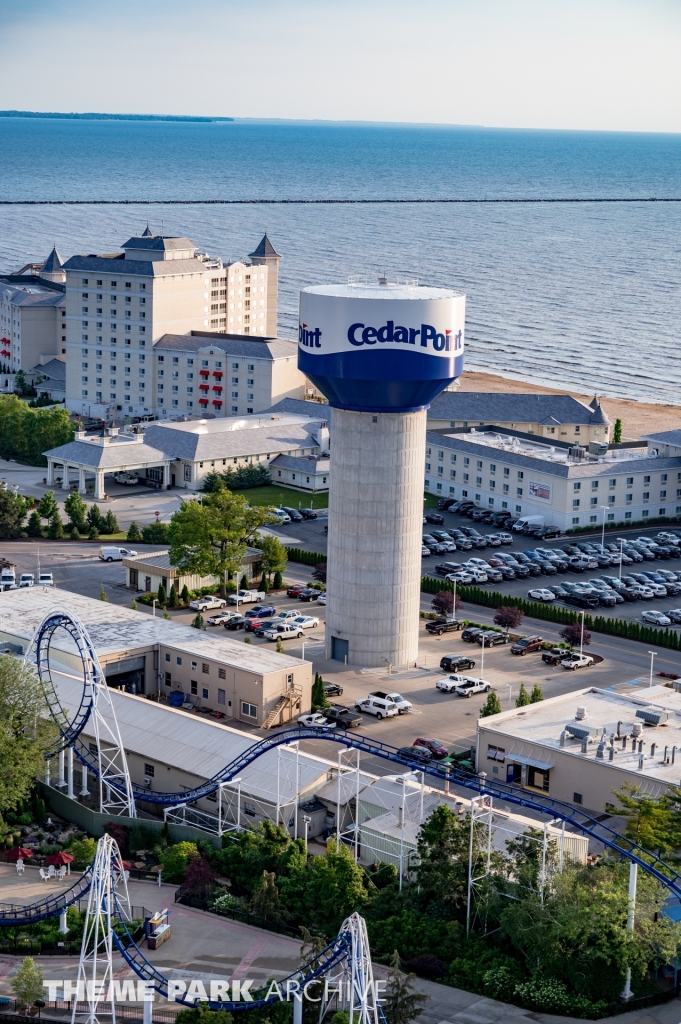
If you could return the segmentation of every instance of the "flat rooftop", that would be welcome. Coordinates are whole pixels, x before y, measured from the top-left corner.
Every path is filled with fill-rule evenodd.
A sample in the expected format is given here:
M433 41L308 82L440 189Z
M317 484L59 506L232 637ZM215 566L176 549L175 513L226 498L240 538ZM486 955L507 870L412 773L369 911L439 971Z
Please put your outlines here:
M569 455L569 449L546 442L530 440L495 431L481 431L473 430L459 433L452 429L442 436L455 438L499 451L512 453L550 462L573 466L581 464L620 464L628 462L650 459L650 454L645 446L640 449L614 449L601 456L589 455L587 448L584 460L576 460ZM578 442L573 446L578 448Z
M76 616L86 628L98 653L102 655L118 655L124 658L132 656L136 650L162 644L198 657L204 656L242 670L261 674L290 670L301 661L276 652L273 648L249 645L226 636L209 633L120 606L48 587L34 587L0 593L0 634L9 639L15 638L27 645L39 625L50 611L66 611ZM75 654L76 650L68 634L58 630L53 641L55 649Z
M557 752L634 773L641 778L642 788L648 783L681 785L681 694L664 686L655 686L626 694L592 688L588 688L552 698L518 709L509 710L479 722L479 729L498 731L504 738L505 757L507 761L516 757L551 766L555 764ZM564 748L560 743L561 734L568 726L580 726L594 731L586 753L582 753L582 739L566 737ZM643 727L638 738L643 741L643 767L639 769L638 742L635 753L632 749L632 732L635 723ZM618 735L627 737L627 749L622 749L621 740L615 739L615 753L613 761L609 761L607 748L611 736ZM639 712L659 713L662 720L659 725L649 725ZM678 753L675 765L662 763L666 746L670 755L674 746ZM596 758L596 750L603 739L606 744L605 759ZM586 713L584 719L576 720L577 707L584 708Z

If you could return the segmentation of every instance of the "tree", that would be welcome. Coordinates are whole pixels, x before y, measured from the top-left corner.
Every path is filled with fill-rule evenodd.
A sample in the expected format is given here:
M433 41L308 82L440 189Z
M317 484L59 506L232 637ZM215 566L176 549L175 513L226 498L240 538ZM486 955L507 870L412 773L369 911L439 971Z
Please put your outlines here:
M142 542L150 544L159 544L167 543L169 538L169 529L168 524L157 521L155 521L143 527L142 532Z
M343 920L355 911L360 911L369 899L364 883L364 870L356 864L351 850L344 844L339 844L333 839L328 839L326 855L312 857L307 874L306 897L309 919L321 925L330 933L335 934Z
M97 528L93 526L89 529L88 534L88 538L91 540L97 540L99 537L99 532Z
M168 602L168 606L171 608L176 608L178 605L178 597L176 588L174 582L171 586L170 591Z
M103 602L107 602L109 601L103 582L100 587L100 591L99 600Z
M259 886L254 892L250 902L250 909L265 920L269 919L275 922L283 922L291 916L281 899L275 882L276 876L274 872L269 872L265 870Z
M572 647L586 646L590 645L592 641L592 637L590 632L584 629L581 622L575 622L567 625L560 631L559 635Z
M167 594L166 589L162 581L159 585L157 595L157 603L162 607L166 604L167 600Z
M243 496L234 494L228 490L223 489L204 497L202 503L187 500L178 511L173 514L168 531L170 546L170 560L183 572L205 576L215 576L224 581L227 573L239 574L248 543L253 543L256 531L261 527L276 520L268 509L261 506L251 507Z
M530 704L530 696L526 690L524 682L521 682L519 692L515 704L517 708L526 706Z
M29 387L27 383L23 369L19 369L15 377L15 393L22 395L29 393Z
M313 713L329 705L325 694L323 677L316 671L311 693L311 709Z
M391 961L391 968L388 978L388 983L382 1005L387 1024L411 1024L424 1010L424 1004L428 1001L429 997L416 991L414 986L415 974L403 974L400 968L400 955L395 949Z
M500 606L497 610L494 616L494 623L504 628L507 632L511 629L515 629L519 628L524 618L524 614L522 610L514 606Z
M470 827L470 819L459 820L457 814L445 805L439 805L421 827L417 839L418 863L415 869L420 889L440 918L450 918L466 905L468 878L468 858Z
M132 521L129 528L127 533L126 538L128 542L138 542L142 540L142 535L135 521Z
M539 685L535 683L530 695L530 704L535 703L543 701L544 697L543 692Z
M167 847L160 852L159 858L162 868L164 880L173 883L180 883L184 880L186 871L189 863L192 859L201 857L198 848L194 843L184 841Z
M64 535L64 529L62 521L58 512L55 512L51 518L48 529L48 536L52 539L61 539Z
M70 531L69 535L71 540L75 541L80 540L81 535L78 529L74 526Z
M282 588L283 583L282 574L281 572L275 572L273 582L273 588L278 590Z
M287 560L287 554L286 549L277 536L264 536L258 542L258 546L261 550L261 558L263 573L269 581L273 573L281 572L286 568Z
M184 605L189 604L189 591L186 584L182 587L181 596L181 600Z
M202 630L205 630L206 628L204 620L200 612L198 612L192 621L190 625L194 628Z
M36 537L40 537L43 535L43 531L41 519L37 511L33 511L30 516L27 526L27 532L29 536Z
M451 616L454 609L454 594L450 591L440 591L434 595L430 606L442 616Z
M100 528L102 533L109 534L119 533L119 528L116 517L112 510L108 510L104 519L103 526Z
M44 992L42 967L35 964L33 958L26 956L17 970L12 981L12 987L19 1001L24 1004L31 1006L37 1001L42 999Z
M502 708L496 691L491 690L487 698L486 702L482 707L480 711L480 717L488 717L501 712Z
M86 522L87 506L78 492L73 491L65 498L64 509L67 515L72 528L74 528L80 532L86 532ZM96 508L96 506L91 507Z
M614 794L622 806L610 812L627 818L625 834L628 838L662 857L678 848L681 843L681 836L672 811L672 801L681 794L665 794L653 797L643 791L639 786L628 783Z
M37 507L37 512L41 519L50 520L55 513L58 512L58 506L54 496L54 492L50 490L45 493L40 500Z
M312 578L317 581L326 584L327 580L327 562L319 562L313 569L312 574Z
M269 589L269 585L267 576L264 571L259 585L259 590L264 593L268 593Z
M276 642L275 649L276 647L276 652L280 654L284 654L285 650L282 641L280 637L277 637Z
M243 589L244 590L249 589L249 580L246 574L242 574L241 581L239 585L239 589Z
M175 1017L175 1024L233 1024L233 1015L225 1010L214 1010L210 1008L203 1002L197 1002L193 1008L180 1010Z
M190 896L195 896L202 899L206 898L214 886L216 877L206 858L202 856L191 858L187 866L185 874L184 889Z
M104 519L97 504L93 503L88 509L86 518L90 528L94 528L99 531L102 527L104 523Z
M622 422L621 418L617 418L614 425L613 436L613 443L621 443L622 439Z
M93 861L97 847L97 841L93 838L87 837L83 839L73 841L68 847L69 851L74 857L74 867L81 870L88 866Z
M0 539L9 539L19 536L23 520L26 514L26 501L20 495L16 495L3 486L0 490Z
M4 839L7 833L3 817L29 795L36 777L44 771L43 758L56 736L56 730L51 720L44 717L45 700L41 685L34 671L23 662L8 655L0 655L0 839Z
M3 395L0 399L0 456L4 458L15 458L22 462L37 466L47 466L47 461L42 452L67 443L73 439L74 434L68 410L59 406L32 409L24 402L15 396Z

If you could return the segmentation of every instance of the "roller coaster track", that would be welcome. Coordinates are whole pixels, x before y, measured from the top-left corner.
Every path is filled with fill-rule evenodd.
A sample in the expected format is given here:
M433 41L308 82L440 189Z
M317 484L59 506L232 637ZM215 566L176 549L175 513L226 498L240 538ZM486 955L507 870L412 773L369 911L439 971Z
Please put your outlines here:
M71 905L77 902L88 893L91 886L92 871L90 865L69 890L56 894L52 894L43 900L26 906L22 906L10 904L0 904L0 925L6 927L25 926L59 915Z

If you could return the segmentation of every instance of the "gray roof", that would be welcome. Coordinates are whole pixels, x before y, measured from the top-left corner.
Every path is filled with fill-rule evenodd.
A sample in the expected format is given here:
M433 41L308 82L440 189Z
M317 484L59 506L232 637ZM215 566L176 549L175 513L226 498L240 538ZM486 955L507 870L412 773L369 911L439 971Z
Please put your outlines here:
M143 231L141 236L140 237L144 238L148 238L153 237L153 234L150 229L148 224L148 222L144 231Z
M144 432L145 442L154 448L163 450L168 458L190 461L208 461L228 458L296 451L302 448L318 447L313 435L317 428L315 421L289 422L272 422L262 426L252 426L242 429L232 429L233 420L211 420L204 424L199 421L171 424L153 422Z
M55 358L43 365L35 366L32 371L50 379L52 381L65 385L66 367L65 361Z
M327 422L330 420L331 409L327 404L290 398L284 398L266 411L269 413L293 413L322 419Z
M318 458L314 456L298 457L282 454L271 461L271 467L288 469L305 473L318 473L329 472L330 466L330 461L329 457Z
M40 273L54 273L60 271L62 268L63 262L55 246L44 263L41 268Z
M139 554L131 558L124 559L124 564L130 567L137 566L141 563L148 567L168 571L172 569L177 569L177 566L170 561L169 550L160 550L155 552ZM244 557L244 561L253 561L262 556L262 550L248 546ZM182 574L181 570L177 570L179 575Z
M446 448L472 455L478 458L482 457L526 469L562 477L576 478L598 476L630 475L635 472L645 472L668 469L681 470L681 457L623 459L619 461L561 463L506 450L493 448L488 445L470 440L476 436L470 434L449 436L445 434L427 431L426 435L427 443L442 448Z
M39 285L31 284L21 287L0 284L0 299L25 308L31 306L57 306L64 298L63 291L53 291L41 288Z
M154 345L154 352L166 350L188 352L192 353L211 348L222 352L227 356L238 356L242 358L273 359L285 357L297 357L297 342L279 338L264 338L252 339L239 335L196 332L186 335L165 334Z
M676 445L681 446L681 429L667 431L653 434L644 435L642 440L657 442L670 445Z
M431 404L428 414L428 420L462 421L484 423L554 423L558 425L569 424L610 424L610 420L605 416L598 403L594 409L567 395L548 394L482 393L457 391L441 393Z
M77 271L81 272L115 274L122 277L135 276L167 276L191 273L205 273L205 266L197 259L161 260L146 261L125 259L123 254L101 255L73 255L63 266L64 271Z
M185 237L161 236L155 236L145 231L142 236L134 236L127 240L122 246L123 249L143 249L157 251L170 251L199 248L192 241Z
M281 256L274 248L266 233L261 241L253 252L249 254L249 258L259 258L272 257L281 258Z
M76 439L66 444L44 452L45 456L61 462L66 461L74 465L82 465L95 469L103 469L109 473L128 466L145 464L156 465L168 459L164 452L145 443L115 442L105 445L99 445Z

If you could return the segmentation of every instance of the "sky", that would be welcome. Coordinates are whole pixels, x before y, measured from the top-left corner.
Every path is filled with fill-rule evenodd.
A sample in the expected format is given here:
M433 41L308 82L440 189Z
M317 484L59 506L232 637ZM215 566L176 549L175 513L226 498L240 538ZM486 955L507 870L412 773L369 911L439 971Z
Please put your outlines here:
M309 0L117 0L111 5L97 0L0 0L1 109L213 115L252 118L348 120L479 125L502 127L681 132L681 6L678 0Z

